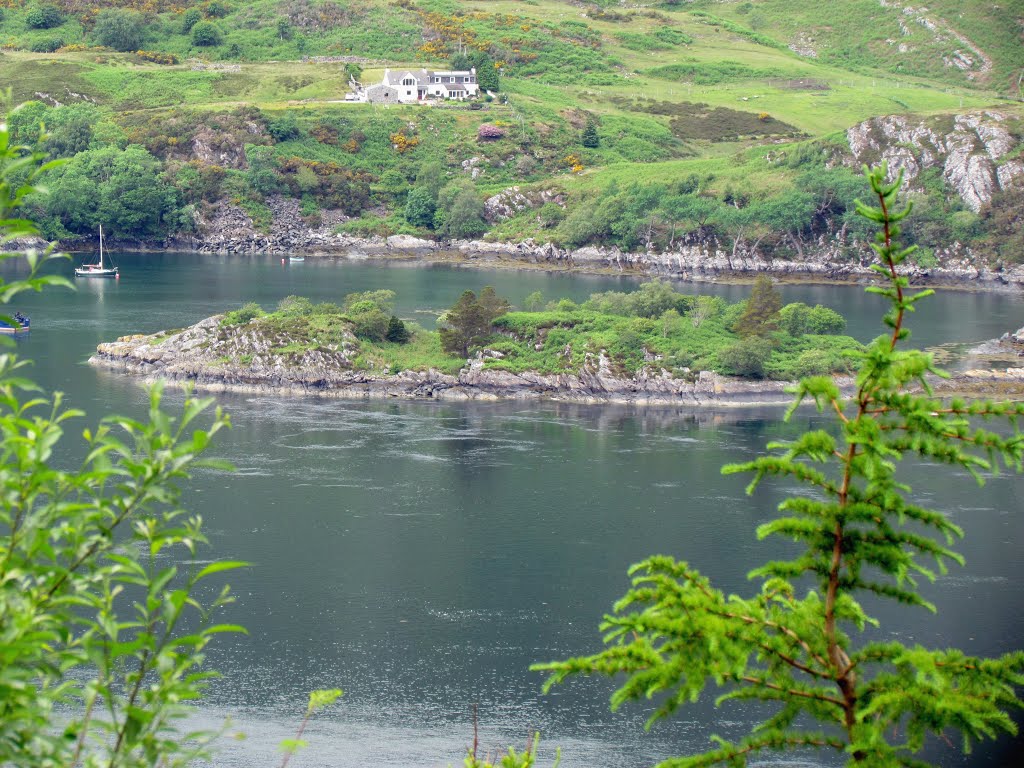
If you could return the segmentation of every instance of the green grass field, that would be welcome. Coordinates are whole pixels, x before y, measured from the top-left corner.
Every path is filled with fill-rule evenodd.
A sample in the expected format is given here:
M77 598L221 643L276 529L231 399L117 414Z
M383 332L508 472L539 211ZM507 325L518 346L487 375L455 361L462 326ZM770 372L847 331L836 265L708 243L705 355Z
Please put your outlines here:
M764 160L780 145L828 136L842 144L845 129L872 116L890 114L938 115L993 106L1020 116L1012 101L1014 73L1024 72L1024 46L1012 45L1016 15L975 0L934 2L923 19L945 31L944 43L920 20L872 0L851 0L829 8L828 25L821 24L821 4L803 0L696 1L684 4L582 5L556 0L369 0L343 5L332 0L262 0L192 4L146 16L141 46L179 57L176 65L153 64L134 54L94 48L37 54L26 49L55 36L72 49L97 43L92 18L66 8L61 25L51 29L28 29L28 4L17 0L0 17L0 83L13 89L14 102L37 99L49 104L92 103L163 160L180 162L188 156L166 145L160 126L181 114L225 113L254 106L271 120L293 114L298 133L272 145L272 156L329 164L373 176L375 198L396 210L422 164L436 162L458 177L462 163L475 157L486 171L474 181L481 194L493 194L510 185L557 186L574 197L636 182L669 184L691 174L710 179L703 188L718 195L732 185L770 195L790 189L795 175ZM458 47L487 51L502 73L502 98L475 111L466 107L378 106L343 102L349 84L344 63L303 62L302 56L354 56L363 60L362 82L378 82L385 67L445 67L447 55ZM199 46L182 26L189 5L221 31L220 45ZM479 142L476 134L482 123L494 123L506 133L499 141ZM258 195L233 193L263 221L268 214ZM581 147L581 131L588 122L597 126L598 147ZM944 63L956 49L974 57L966 70ZM496 236L530 236L521 221L495 230ZM392 138L401 132L417 140L399 153ZM100 7L134 7L138 0L100 0ZM200 68L221 63L239 66L239 72ZM187 143L193 132L174 137Z

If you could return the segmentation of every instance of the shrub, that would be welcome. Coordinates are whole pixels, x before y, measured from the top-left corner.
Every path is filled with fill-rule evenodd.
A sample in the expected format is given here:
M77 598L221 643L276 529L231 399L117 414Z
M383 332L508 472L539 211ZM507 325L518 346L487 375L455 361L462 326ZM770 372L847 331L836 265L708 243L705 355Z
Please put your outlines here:
M204 9L205 15L209 18L223 18L227 16L231 10L227 3L223 2L220 0L210 0L205 4Z
M36 40L30 45L29 50L38 53L52 53L63 47L64 43L61 38L48 38Z
M256 318L266 314L260 305L254 302L248 302L239 309L225 313L222 323L224 325L238 325L245 324Z
M387 341L395 343L404 344L409 340L410 334L403 321L393 314L389 321L385 337Z
M411 225L422 227L431 227L433 224L436 206L435 201L428 188L423 187L416 187L408 193L404 213L406 219Z
M179 59L176 55L157 51L138 50L134 53L139 59L162 65L175 65L179 63Z
M26 23L28 27L35 29L50 29L61 25L64 21L62 12L56 7L52 5L39 5L30 9L26 16Z
M268 119L267 124L267 128L268 132L276 142L281 142L300 138L301 134L296 117L291 111L286 111L276 117Z
M378 308L367 302L361 302L357 311L350 312L349 317L353 324L353 331L357 337L379 342L385 340L390 327L390 317Z
M143 39L143 23L141 15L137 13L108 7L97 14L93 30L93 35L99 44L121 52L134 51L141 47Z
M812 308L802 303L792 303L782 308L779 313L781 330L793 336L800 336L804 334L836 334L841 332L845 329L846 323L845 318L840 314L829 308L818 305Z
M293 315L307 315L312 313L313 304L309 298L294 295L290 295L279 301L277 307L277 311L283 313Z
M180 29L182 34L189 34L194 26L202 20L202 13L197 9L191 8L182 13Z
M732 375L753 378L763 378L765 374L765 364L770 356L772 350L770 341L759 337L752 337L718 352L717 359L721 372Z
M477 136L478 140L485 141L497 140L506 136L506 130L500 126L489 123L482 123L477 130Z
M193 26L191 32L191 38L193 45L204 47L218 46L222 43L223 35L221 31L216 25L211 22L205 21L200 21Z

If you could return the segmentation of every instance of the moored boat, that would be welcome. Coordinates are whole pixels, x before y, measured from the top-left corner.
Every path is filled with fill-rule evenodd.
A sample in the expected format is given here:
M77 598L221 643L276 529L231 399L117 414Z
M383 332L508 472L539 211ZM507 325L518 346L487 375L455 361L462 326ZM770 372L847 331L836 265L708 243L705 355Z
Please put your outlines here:
M15 312L12 318L15 322L14 326L4 321L0 320L0 334L7 335L14 335L26 333L30 332L30 319L19 312Z
M104 265L103 238L102 226L99 227L99 251L98 262L91 264L85 264L75 268L75 277L94 277L119 279L119 272L118 267L112 265L108 267Z

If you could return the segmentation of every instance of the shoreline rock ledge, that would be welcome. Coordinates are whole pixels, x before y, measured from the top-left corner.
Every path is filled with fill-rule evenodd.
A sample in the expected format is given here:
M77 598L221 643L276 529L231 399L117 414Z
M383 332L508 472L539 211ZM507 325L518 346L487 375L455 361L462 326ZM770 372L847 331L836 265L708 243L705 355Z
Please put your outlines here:
M338 345L311 346L308 340L279 329L270 334L254 325L221 326L222 315L216 315L183 330L126 336L100 345L89 361L94 366L137 377L147 382L162 380L177 387L190 385L207 392L239 392L355 399L399 399L453 401L542 400L571 403L715 408L790 405L794 396L786 391L792 382L745 379L704 370L691 377L677 377L661 367L645 366L632 376L617 369L603 350L597 354L587 353L579 372L557 374L515 373L487 366L486 361L500 354L483 349L453 375L435 369L394 371L354 368L360 350L356 338L347 332ZM1024 367L1001 370L975 369L931 382L937 395L984 395L1024 399ZM845 396L854 394L854 380L846 375L835 378ZM1011 340L1015 349L1024 344L1024 327Z
M469 360L455 375L436 370L416 371L359 370L352 366L358 351L354 336L334 348L322 347L296 352L277 352L298 342L280 331L271 339L245 326L221 327L221 316L213 316L181 331L127 336L100 345L89 361L94 366L138 377L147 382L162 380L177 386L192 385L205 392L243 392L357 399L407 399L453 401L545 400L575 403L715 407L789 404L793 396L786 392L787 382L747 380L704 371L690 379L675 378L661 368L645 367L632 377L615 371L606 354L588 355L579 373L551 375L528 372L516 373L485 367L486 351Z

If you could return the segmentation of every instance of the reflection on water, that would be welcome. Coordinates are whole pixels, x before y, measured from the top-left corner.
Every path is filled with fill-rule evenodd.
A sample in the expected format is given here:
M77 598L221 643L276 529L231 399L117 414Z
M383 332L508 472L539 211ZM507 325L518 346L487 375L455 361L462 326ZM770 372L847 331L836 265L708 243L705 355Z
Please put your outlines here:
M483 747L522 746L535 728L542 731L544 748L563 747L563 766L645 766L660 758L706 747L709 732L740 736L749 725L743 708L690 707L648 735L642 729L648 708L632 706L608 713L609 681L580 680L541 697L540 676L527 672L530 663L598 650L600 617L627 588L627 566L653 552L685 557L726 591L749 593L749 567L787 552L785 542L757 542L753 531L793 488L769 483L751 499L743 494L746 478L720 476L721 464L755 457L766 443L822 424L811 409L784 425L778 409L703 411L663 408L590 407L566 404L353 402L228 394L217 397L235 423L216 447L239 471L201 473L189 487L186 502L204 516L216 555L255 563L230 578L239 600L224 618L248 625L251 634L215 643L210 662L224 673L197 719L215 725L229 714L248 739L228 742L216 765L263 766L275 760L277 741L295 732L309 689L341 686L346 696L308 732L311 747L294 764L333 766L441 766L458 763L472 736L472 705L479 704ZM289 293L336 301L349 291L388 287L399 293L399 315L421 318L452 303L463 290L490 283L516 303L535 290L581 300L594 291L623 288L629 281L532 273L490 272L307 262L299 270L270 259L123 255L119 283L90 281L75 292L24 297L35 330L21 350L35 359L35 376L46 388L68 391L70 403L91 413L88 424L112 409L135 417L145 413L146 395L133 381L83 365L95 344L124 334L178 327L253 298L269 308ZM969 532L962 548L969 565L924 588L940 614L871 605L887 633L908 641L990 655L1022 644L1024 619L1020 603L1021 479L1001 476L979 492L968 477L924 466L910 475L922 499L947 512ZM943 294L918 314L921 344L989 338L1024 324L1024 303L1011 296ZM828 304L845 313L860 339L878 333L877 300L849 287L784 286L784 300ZM944 765L999 764L999 751L965 760L941 743L933 756ZM742 297L748 287L701 285L692 289ZM60 460L70 461L76 449L70 444Z

